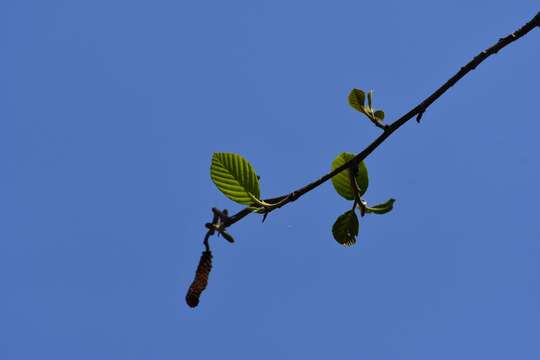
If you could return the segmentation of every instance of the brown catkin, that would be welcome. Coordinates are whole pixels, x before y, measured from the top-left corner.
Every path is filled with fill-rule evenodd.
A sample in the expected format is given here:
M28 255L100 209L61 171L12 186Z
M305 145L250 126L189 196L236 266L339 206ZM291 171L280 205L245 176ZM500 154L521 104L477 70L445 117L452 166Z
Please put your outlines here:
M212 255L210 251L204 251L201 256L196 272L195 277L186 295L186 301L189 306L193 308L199 304L199 298L202 292L206 287L208 283L208 279L212 266Z

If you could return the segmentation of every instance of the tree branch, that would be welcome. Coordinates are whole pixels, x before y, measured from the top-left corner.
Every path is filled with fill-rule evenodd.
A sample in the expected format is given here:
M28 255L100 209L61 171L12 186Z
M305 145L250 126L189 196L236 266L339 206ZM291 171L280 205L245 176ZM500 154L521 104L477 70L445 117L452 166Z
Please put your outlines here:
M362 161L376 149L393 133L412 118L416 116L419 122L427 108L461 79L490 56L495 54L500 50L527 34L536 27L540 27L540 12L538 12L530 21L514 32L505 37L499 39L497 43L478 54L440 87L415 107L388 126L383 128L385 131L370 144L352 159L346 163L316 180L288 194L277 197L263 200L267 203L274 203L282 201L280 205L273 208L270 211L277 209L290 203L319 186L346 169L350 168L355 163ZM251 213L252 211L246 208L226 219L224 226L227 227L232 225Z
M348 162L308 184L285 195L263 200L262 201L271 205L263 209L263 221L270 212L282 207L296 200L305 194L316 188L344 170L352 168L367 157L398 129L415 116L418 123L426 110L441 96L466 75L490 56L527 34L536 27L540 27L540 11L531 20L513 33L505 37L499 39L497 43L478 54L434 92L412 109L389 125L374 122L375 125L384 130L375 140ZM224 236L227 240L233 242L232 237L225 232L226 228L234 224L253 212L253 207L248 207L229 217L225 209L223 212L213 208L213 222L205 224L208 230L204 238L205 251L202 256L196 276L186 296L186 300L189 306L196 307L199 301L199 296L206 286L211 267L211 256L208 238L216 232Z

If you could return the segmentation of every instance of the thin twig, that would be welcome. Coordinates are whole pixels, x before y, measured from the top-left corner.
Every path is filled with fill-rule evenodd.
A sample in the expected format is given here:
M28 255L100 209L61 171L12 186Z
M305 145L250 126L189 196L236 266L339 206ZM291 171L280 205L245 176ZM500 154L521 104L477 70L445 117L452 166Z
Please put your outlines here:
M387 131L390 127L390 125L382 123L382 122L376 119L371 117L372 116L368 116L368 117L375 126L378 127L384 131Z

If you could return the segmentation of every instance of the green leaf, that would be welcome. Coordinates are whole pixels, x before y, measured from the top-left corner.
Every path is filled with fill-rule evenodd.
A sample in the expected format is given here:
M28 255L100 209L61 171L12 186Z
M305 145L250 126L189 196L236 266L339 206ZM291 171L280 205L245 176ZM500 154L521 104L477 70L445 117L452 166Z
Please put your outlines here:
M396 200L392 198L390 199L384 203L375 205L371 207L366 206L366 212L369 213L380 214L384 214L389 212L393 209L393 205L395 201Z
M360 112L364 112L365 93L361 90L357 89L352 89L348 97L349 104L355 109Z
M332 228L333 237L338 243L347 246L353 246L356 242L356 237L359 232L359 224L358 219L356 214L353 210L349 210L337 218L337 219Z
M385 115L384 111L380 110L376 110L378 111L375 111L374 115L376 119L382 122L384 119Z
M371 109L372 109L372 98L373 92L371 89L367 94L368 104L368 108Z
M246 205L251 205L253 201L250 194L257 199L260 198L259 182L253 166L244 158L238 154L228 153L214 153L212 159L210 174L213 181L220 191L228 198L238 203Z
M343 197L348 200L354 200L354 194L350 179L349 170L345 170L332 178L332 183L336 191ZM369 184L368 173L367 169L363 161L359 163L358 170L355 177L360 189L360 197L364 194L367 189ZM332 164L332 171L354 158L354 153L343 152L337 157L335 159Z

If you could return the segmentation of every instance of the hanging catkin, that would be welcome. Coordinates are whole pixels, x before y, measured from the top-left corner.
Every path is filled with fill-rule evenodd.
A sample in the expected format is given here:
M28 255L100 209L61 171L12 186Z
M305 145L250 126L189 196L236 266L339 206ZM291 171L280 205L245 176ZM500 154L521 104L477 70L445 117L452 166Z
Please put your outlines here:
M195 277L186 295L186 300L187 304L191 307L196 307L199 303L199 299L202 292L206 288L208 281L209 274L211 270L212 266L212 255L210 251L204 251L201 256L196 272Z

